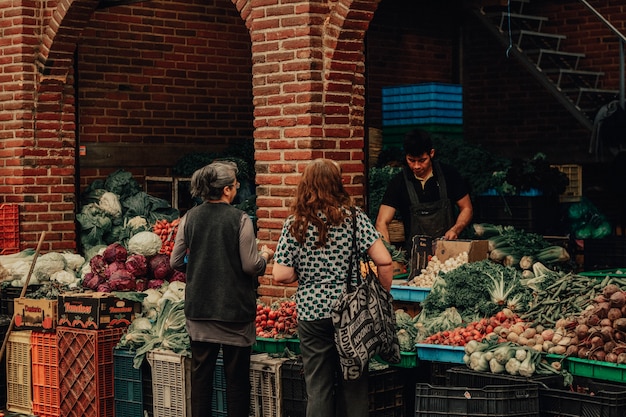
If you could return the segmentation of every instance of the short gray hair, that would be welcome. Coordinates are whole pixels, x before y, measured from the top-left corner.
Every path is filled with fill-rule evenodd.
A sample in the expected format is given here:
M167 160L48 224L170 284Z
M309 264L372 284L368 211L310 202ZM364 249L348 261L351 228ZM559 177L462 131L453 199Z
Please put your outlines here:
M231 161L221 160L223 161L215 161L199 169L194 172L191 179L190 190L192 197L199 197L203 200L218 200L222 197L224 187L232 185L236 182L238 170L236 163Z

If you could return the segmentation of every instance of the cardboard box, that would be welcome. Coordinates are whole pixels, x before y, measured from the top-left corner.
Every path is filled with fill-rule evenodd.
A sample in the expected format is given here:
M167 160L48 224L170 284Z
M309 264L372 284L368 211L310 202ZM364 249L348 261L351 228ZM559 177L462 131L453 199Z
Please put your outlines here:
M15 298L13 301L14 315L15 319L14 324L15 329L22 330L51 331L55 329L57 322L57 300L20 298Z
M456 257L463 252L468 252L468 262L473 262L483 260L488 258L489 248L488 240L438 240L434 242L435 249L434 253L441 262L445 262L447 259Z
M141 303L137 301L126 300L116 297L109 293L95 292L93 293L65 294L59 295L58 300L58 325L61 326L95 330L96 329L104 329L129 326L132 321L141 311Z

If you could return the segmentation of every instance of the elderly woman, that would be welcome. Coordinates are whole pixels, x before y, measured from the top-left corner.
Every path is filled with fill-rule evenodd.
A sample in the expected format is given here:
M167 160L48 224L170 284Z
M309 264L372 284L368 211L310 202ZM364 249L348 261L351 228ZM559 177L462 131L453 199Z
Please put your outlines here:
M286 219L278 242L273 269L273 280L278 283L290 283L299 281L296 293L298 324L298 332L308 399L306 417L332 417L336 416L367 417L369 413L367 373L357 380L344 381L339 365L339 358L334 341L334 328L331 317L331 308L338 299L346 282L352 253L353 220L356 221L358 233L357 244L358 250L367 253L377 266L378 277L383 287L389 290L392 282L392 259L380 236L367 216L358 208L354 207L348 194L342 183L341 172L337 163L327 159L317 159L307 166L299 183L292 206L292 214ZM356 217L352 220L351 208L356 208Z
M196 171L191 178L191 195L202 199L202 204L190 209L181 220L171 256L171 267L186 271L187 279L185 299L186 326L191 340L192 362L191 395L192 417L210 417L212 413L213 376L219 351L222 350L225 374L228 415L232 417L249 417L250 385L249 379L251 347L255 341L256 293L258 277L264 273L267 262L273 257L273 251L264 246L259 254L256 247L256 240L252 223L247 214L231 205L239 187L236 164L222 161L212 163Z

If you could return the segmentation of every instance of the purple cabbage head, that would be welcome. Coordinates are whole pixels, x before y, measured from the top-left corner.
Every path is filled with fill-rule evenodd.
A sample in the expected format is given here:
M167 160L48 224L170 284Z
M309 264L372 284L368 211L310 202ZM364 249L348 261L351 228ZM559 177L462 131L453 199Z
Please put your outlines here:
M96 255L91 258L90 263L91 272L95 274L103 276L105 272L107 265L102 255Z
M97 290L98 286L105 281L101 276L92 272L89 272L84 275L82 283L83 287L88 289Z
M127 249L119 243L115 241L115 243L110 244L104 249L103 255L105 262L109 264L115 262L125 262L127 258L128 254Z
M108 279L108 284L112 291L135 291L136 288L135 279L134 277L129 271L120 269L113 272Z
M138 254L132 254L126 259L125 265L126 269L136 278L146 276L148 268L147 260L144 255Z
M170 259L169 255L163 254L157 254L150 258L149 265L150 271L153 278L163 280L168 280L174 271L170 265Z

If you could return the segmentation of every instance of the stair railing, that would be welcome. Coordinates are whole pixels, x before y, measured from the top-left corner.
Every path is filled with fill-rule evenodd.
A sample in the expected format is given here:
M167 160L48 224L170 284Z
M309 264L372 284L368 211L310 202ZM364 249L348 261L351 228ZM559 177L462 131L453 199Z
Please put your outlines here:
M625 65L624 46L626 42L626 37L618 30L603 16L585 0L578 0L594 14L598 20L604 24L619 40L619 69L620 73L619 76L619 98L620 106L624 109L625 101Z

